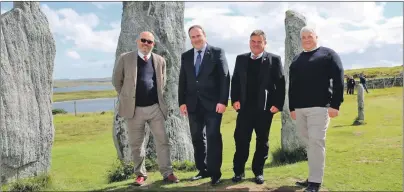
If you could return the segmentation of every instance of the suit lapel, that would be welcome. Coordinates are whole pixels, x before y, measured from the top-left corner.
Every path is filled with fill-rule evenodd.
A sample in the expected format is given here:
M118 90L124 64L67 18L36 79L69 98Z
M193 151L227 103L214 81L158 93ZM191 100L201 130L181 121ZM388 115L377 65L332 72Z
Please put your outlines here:
M138 56L137 51L134 51L133 54L133 70L132 68L133 72L134 82L135 87L136 87L137 79L137 58Z
M152 62L154 66L155 70L156 77L157 81L157 87L160 88L161 86L161 69L160 60L157 60L154 54L155 53L150 54L152 55Z
M240 79L240 83L242 87L243 88L241 89L246 91L242 91L245 99L247 84L247 74L249 58L249 54L245 54L244 57L240 57L243 59L240 62L241 67L239 71Z

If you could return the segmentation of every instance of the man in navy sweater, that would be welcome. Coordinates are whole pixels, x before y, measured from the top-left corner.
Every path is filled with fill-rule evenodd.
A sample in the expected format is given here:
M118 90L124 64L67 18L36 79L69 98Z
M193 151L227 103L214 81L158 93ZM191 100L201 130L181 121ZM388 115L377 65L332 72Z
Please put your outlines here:
M297 182L296 184L306 187L305 191L315 192L319 190L323 179L325 163L325 146L326 132L331 118L338 116L340 106L343 101L344 77L344 72L340 58L336 52L329 48L317 45L317 36L314 29L306 26L302 28L300 32L301 42L304 51L295 56L290 66L289 79L289 107L292 119L296 120L296 125L300 136L307 146L307 151L309 170L309 176L307 180L302 182Z

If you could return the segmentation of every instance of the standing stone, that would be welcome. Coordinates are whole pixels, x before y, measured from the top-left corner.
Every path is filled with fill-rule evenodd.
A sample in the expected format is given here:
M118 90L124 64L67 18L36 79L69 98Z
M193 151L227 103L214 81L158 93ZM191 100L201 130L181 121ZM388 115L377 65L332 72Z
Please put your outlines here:
M39 2L14 2L14 6L12 10L1 15L1 47L0 102L0 142L1 164L1 179L2 183L9 182L14 180L38 175L49 171L51 160L51 150L54 138L54 129L52 111L52 105L53 69L56 50L55 46L55 42L51 33L46 16L41 12Z
M358 112L358 116L355 122L353 123L356 125L364 124L364 92L364 88L362 84L357 84L357 96Z
M285 59L284 70L286 81L286 91L285 102L283 110L281 117L282 122L281 139L281 146L283 151L288 152L293 152L296 150L300 150L304 145L298 135L296 128L295 122L291 119L290 115L289 104L288 92L289 88L289 68L293 59L296 55L302 51L300 40L300 29L306 25L305 17L298 13L290 10L286 11L285 26L286 33L285 44Z
M178 85L180 65L180 58L185 49L184 16L184 2L123 2L123 13L121 25L121 31L116 53L116 61L121 53L137 50L136 40L139 34L143 31L149 31L153 33L155 38L156 44L154 52L161 55L166 59L167 79L164 97L168 107L168 120L164 123L169 136L171 148L171 159L174 161L181 161L186 160L193 161L193 148L187 119L181 116L179 112L178 97ZM132 160L130 148L128 144L127 127L126 120L118 116L116 107L113 128L114 132L113 136L119 159L128 162ZM156 157L152 135L147 125L146 127L146 138L144 143L147 147L146 154L148 158L154 158Z

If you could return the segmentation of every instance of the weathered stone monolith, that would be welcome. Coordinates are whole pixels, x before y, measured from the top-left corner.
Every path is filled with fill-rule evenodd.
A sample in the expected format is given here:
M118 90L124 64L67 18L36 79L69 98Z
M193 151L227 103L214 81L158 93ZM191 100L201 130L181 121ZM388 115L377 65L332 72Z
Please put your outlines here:
M1 57L0 88L0 128L1 184L19 179L34 176L41 174L45 174L49 171L51 163L51 150L54 138L54 129L52 112L53 74L54 61L56 51L54 39L50 30L48 21L44 13L41 11L39 2L14 2L13 9L1 15Z
M286 10L285 27L286 34L285 41L285 57L284 70L286 81L286 93L285 102L281 118L282 120L281 143L282 150L289 153L292 153L296 150L300 150L305 147L303 143L299 137L297 132L295 122L290 116L288 92L289 88L289 68L292 61L295 56L302 51L300 40L300 29L306 25L306 20L304 16L294 11L288 10L287 12Z

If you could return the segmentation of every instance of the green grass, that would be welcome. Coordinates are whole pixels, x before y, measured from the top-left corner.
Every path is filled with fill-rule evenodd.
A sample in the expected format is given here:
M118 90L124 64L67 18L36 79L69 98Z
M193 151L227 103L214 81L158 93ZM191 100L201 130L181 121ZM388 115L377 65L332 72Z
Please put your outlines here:
M381 67L367 68L357 69L345 70L345 75L354 76L355 78L359 77L359 74L363 72L366 76L366 77L370 79L374 78L378 78L393 77L400 75L400 74L403 70L403 67L401 66L397 66L393 67Z
M326 165L323 189L334 191L363 191L367 190L378 191L397 191L402 190L402 127L403 87L377 89L365 95L365 117L366 125L358 126L351 126L357 115L356 95L345 95L345 101L341 108L340 116L331 121L327 135ZM134 179L108 184L107 175L117 157L112 138L112 131L113 113L109 112L103 115L99 114L85 114L76 116L69 114L54 115L56 133L54 146L52 152L52 165L50 175L53 183L44 190L60 191L65 190L85 191L94 190L133 190L137 188L130 185ZM262 185L257 185L252 182L251 162L255 147L255 134L250 145L250 156L246 165L246 181L235 185L229 180L233 176L232 167L232 161L235 148L233 136L235 125L236 113L229 107L224 116L221 131L223 135L224 151L222 168L224 183L214 188L217 189L270 190L275 189L298 189L293 187L296 180L306 178L308 169L307 161L303 161L293 164L279 166L271 165L272 157L267 160L264 174L266 182ZM147 181L148 185L140 189L185 191L189 190L209 190L214 189L209 184L209 179L192 182L186 180L197 172L175 172L182 181L177 184L163 184L161 175L157 172L151 172ZM280 133L281 127L280 114L276 114L270 134L270 153L276 152L280 146Z
M61 92L53 93L53 102L67 101L72 100L87 99L106 98L112 98L117 96L116 91L114 90L108 90L104 91L87 91L67 92Z

